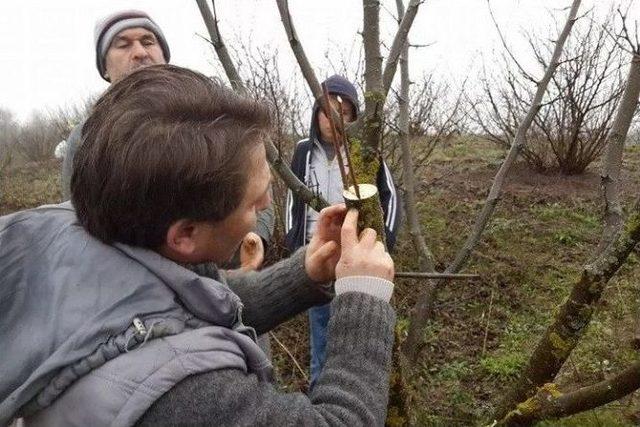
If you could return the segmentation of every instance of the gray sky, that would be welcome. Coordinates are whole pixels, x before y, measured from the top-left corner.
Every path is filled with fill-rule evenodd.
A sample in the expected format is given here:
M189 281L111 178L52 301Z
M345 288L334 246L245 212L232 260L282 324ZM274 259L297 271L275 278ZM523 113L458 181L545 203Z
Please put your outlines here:
M96 19L116 10L127 8L137 8L147 11L162 28L171 47L171 63L192 68L211 75L217 69L212 65L215 58L206 43L196 34L207 34L196 6L193 0L57 0L0 1L0 106L10 109L21 119L25 119L35 110L51 109L76 103L90 95L102 92L108 85L99 76L95 66L93 27ZM470 72L473 76L484 58L491 59L501 48L484 0L427 0L421 7L410 34L411 42L420 44L435 43L432 47L413 50L410 59L413 79L424 71L436 70L438 74L459 81ZM290 9L301 40L313 65L325 71L329 68L325 54L336 60L339 56L357 53L361 42L362 6L359 0L290 0ZM222 33L228 42L238 39L247 40L254 46L278 49L283 78L288 76L294 64L279 18L275 1L259 0L218 0L216 4ZM523 30L544 32L555 24L553 15L562 24L571 0L491 0L492 8L513 50L526 65L530 56L522 35ZM383 0L382 23L382 38L389 46L395 26L390 14L395 12L395 0ZM581 10L593 7L603 10L617 4L615 0L585 0Z

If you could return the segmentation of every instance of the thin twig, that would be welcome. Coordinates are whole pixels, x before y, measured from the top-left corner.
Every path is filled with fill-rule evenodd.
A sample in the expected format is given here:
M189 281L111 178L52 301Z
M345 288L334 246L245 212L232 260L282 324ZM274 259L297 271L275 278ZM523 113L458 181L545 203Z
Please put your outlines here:
M445 280L443 279L452 280L479 279L481 276L477 274L459 274L443 273L415 272L396 272L395 275L396 278L421 278L438 279Z
M307 380L308 382L308 377L305 372L297 361L296 359L286 346L279 340L273 332L269 332L269 334L276 342L286 353L288 355L302 375L306 382Z
M487 339L488 337L489 326L491 315L494 296L494 290L492 289L491 293L490 302L487 315L487 319L486 324L482 348L481 357L484 357L486 350Z
M345 129L344 117L341 113L343 108L343 101L341 97L337 95L337 100L340 106L340 110L341 110L339 115L340 119L340 127L339 131L344 149L347 163L348 170L355 190L356 196L361 199L358 182L357 182L351 158L347 135Z
M321 86L323 93L321 100L321 105L324 111L325 115L329 121L332 134L332 144L336 153L336 155L344 189L348 191L348 184L347 177L342 156L338 142L338 137L332 110L333 108L330 101L328 89L326 84L323 82Z

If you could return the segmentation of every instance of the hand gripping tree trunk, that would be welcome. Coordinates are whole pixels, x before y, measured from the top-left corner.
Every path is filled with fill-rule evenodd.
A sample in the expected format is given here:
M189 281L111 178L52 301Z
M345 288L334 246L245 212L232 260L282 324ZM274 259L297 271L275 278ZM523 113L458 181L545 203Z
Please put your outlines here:
M365 109L361 119L343 129L344 137L348 138L351 155L353 172L357 183L375 185L377 172L380 165L380 144L383 131L383 108L397 67L398 61L419 6L424 0L411 0L403 17L393 41L384 69L380 49L379 26L379 0L363 0L364 18L363 32L365 56ZM277 0L277 5L290 45L303 74L316 100L321 102L322 90L296 33L286 0ZM220 37L215 16L210 11L204 0L196 0L206 24L214 47L229 79L237 90L245 89ZM313 193L300 182L295 177L282 161L278 154L277 149L267 142L267 152L272 165L283 179L288 187L295 191L299 191L306 203L313 203ZM408 422L406 415L406 402L401 381L391 385L390 412L395 415L388 423L395 425L402 425ZM383 236L385 232L379 198L374 209L360 213L366 223L378 225L376 230L379 235ZM317 206L322 206L325 202L316 195ZM332 110L331 115L336 124L340 119ZM401 380L402 375L398 372L393 378ZM394 396L400 384L399 397ZM366 218L373 215L377 218Z
M527 113L520 123L509 151L505 159L494 178L489 194L482 209L479 213L470 234L450 265L446 268L445 273L457 273L465 266L468 261L491 217L499 200L505 179L511 167L526 143L526 134L542 105L542 98L553 75L559 64L564 44L574 24L581 1L573 0L565 25L556 42L552 57L541 80L537 84L537 90ZM441 281L432 286L428 286L421 290L417 298L416 308L411 316L409 334L415 337L413 347L405 347L406 354L417 357L422 340L424 329L433 312L433 304L439 289L446 285L448 281Z

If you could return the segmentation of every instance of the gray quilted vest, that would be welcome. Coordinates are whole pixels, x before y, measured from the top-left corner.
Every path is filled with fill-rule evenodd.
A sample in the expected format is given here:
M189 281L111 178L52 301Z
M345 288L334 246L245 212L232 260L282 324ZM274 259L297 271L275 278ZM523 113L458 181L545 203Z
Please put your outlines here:
M187 376L219 369L236 369L257 374L261 380L270 380L271 364L255 342L255 332L242 324L240 299L226 285L222 276L215 279L202 277L152 251L123 245L106 245L93 238L77 223L74 211L69 203L21 212L0 218L0 344L3 353L0 368L0 426L9 423L13 417L23 417L26 425L45 426L93 425L130 426L164 393Z

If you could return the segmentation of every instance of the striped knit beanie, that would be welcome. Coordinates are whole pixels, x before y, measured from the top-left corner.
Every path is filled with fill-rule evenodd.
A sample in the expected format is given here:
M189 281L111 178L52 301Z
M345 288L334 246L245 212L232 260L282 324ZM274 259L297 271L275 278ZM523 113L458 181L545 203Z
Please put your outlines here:
M165 61L168 63L170 58L170 52L169 47L162 31L158 25L151 19L147 13L137 10L122 10L114 13L96 22L94 34L96 49L96 63L99 73L105 80L110 81L105 75L105 58L108 50L113 40L121 31L132 28L144 28L154 33L163 52Z

